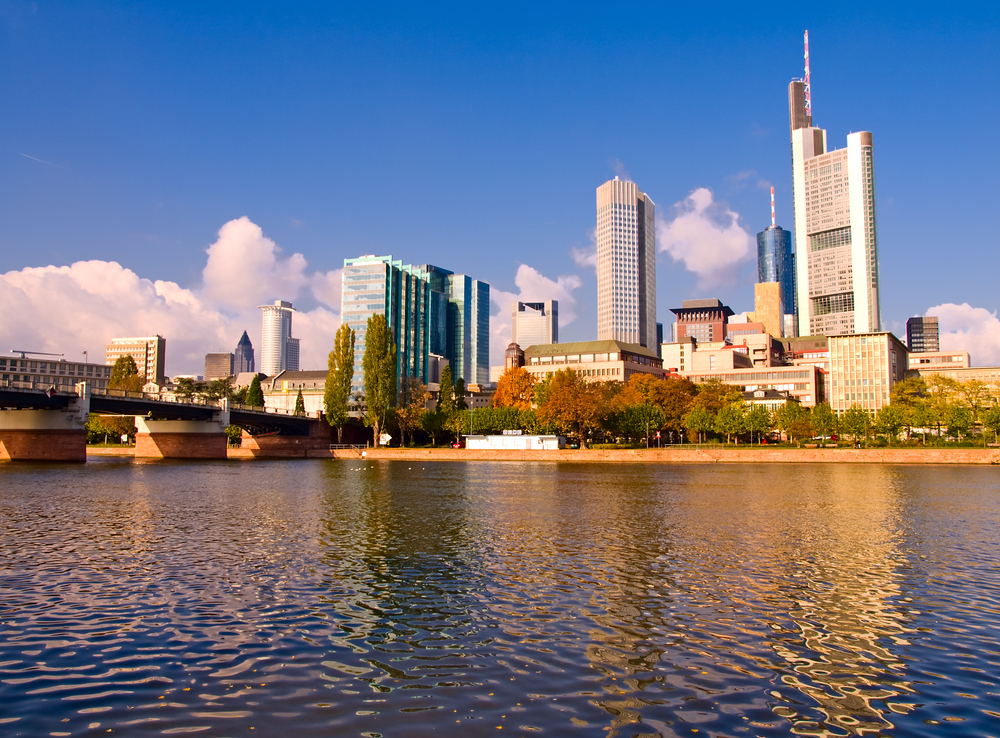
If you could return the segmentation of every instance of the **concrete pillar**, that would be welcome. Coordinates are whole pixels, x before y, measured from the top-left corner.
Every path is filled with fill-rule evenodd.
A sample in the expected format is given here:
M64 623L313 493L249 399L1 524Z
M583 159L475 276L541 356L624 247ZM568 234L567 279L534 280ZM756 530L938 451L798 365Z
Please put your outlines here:
M227 436L225 432L225 424L218 420L205 421L193 420L154 420L136 416L137 431L135 449L135 458L219 459L227 459Z
M89 411L89 390L85 382L77 385L78 396L66 409L26 409L0 410L0 461L31 461L86 462L86 433L85 426Z

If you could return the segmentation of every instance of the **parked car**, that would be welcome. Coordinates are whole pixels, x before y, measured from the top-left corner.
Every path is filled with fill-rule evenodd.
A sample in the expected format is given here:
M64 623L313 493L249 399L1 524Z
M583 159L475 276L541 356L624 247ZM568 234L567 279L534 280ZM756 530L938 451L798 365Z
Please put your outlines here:
M465 448L465 444L464 441L456 441L451 444L451 448L456 449L460 449Z

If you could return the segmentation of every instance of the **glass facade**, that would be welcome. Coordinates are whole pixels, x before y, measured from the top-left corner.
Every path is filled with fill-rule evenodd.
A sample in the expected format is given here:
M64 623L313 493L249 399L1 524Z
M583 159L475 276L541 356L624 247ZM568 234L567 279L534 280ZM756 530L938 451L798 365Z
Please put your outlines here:
M794 315L796 311L795 274L791 242L791 233L778 226L765 229L757 235L758 263L758 283L778 282L781 286L781 315Z

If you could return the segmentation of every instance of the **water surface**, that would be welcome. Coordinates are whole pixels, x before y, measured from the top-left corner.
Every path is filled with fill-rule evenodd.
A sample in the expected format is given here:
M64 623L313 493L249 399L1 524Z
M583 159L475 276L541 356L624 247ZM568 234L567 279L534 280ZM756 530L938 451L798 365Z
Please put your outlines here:
M620 465L324 461L183 463L101 460L78 466L0 465L0 735L203 735L306 736L542 735L555 736L1000 735L1000 502L1000 469L855 465Z

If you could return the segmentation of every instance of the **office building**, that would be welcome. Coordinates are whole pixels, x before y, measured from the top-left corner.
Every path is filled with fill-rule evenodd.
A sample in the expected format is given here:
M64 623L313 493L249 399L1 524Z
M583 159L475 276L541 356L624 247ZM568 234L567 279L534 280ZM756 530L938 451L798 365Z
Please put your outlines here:
M796 309L794 259L791 233L776 225L774 205L774 187L771 191L771 226L757 234L757 248L758 284L776 283L780 285L780 310L781 334L771 334L778 338L785 334L784 327L789 320L784 316L794 316Z
M791 399L799 401L803 407L811 407L826 400L826 373L818 367L807 365L800 366L778 366L764 368L723 369L714 371L698 370L683 371L679 373L697 383L701 383L714 379L733 385L745 392L770 389L788 393Z
M966 351L959 351L939 352L928 352L910 353L908 364L909 370L945 370L971 367L971 361L970 354Z
M907 347L911 353L940 352L939 327L938 317L913 317L907 320L906 328L907 334Z
M254 349L246 331L244 331L235 349L233 364L233 374L237 375L241 373L250 373L255 372L255 360Z
M112 367L109 365L69 362L65 358L54 361L46 356L44 361L31 358L31 354L23 355L19 357L0 357L0 381L6 386L24 389L46 389L53 388L60 392L75 392L75 385L80 382L87 382L91 388L106 389L111 375Z
M654 215L655 205L649 197L640 191L635 183L623 181L616 177L596 189L597 225L598 339L637 344L653 350L657 349L656 323L655 228Z
M147 337L121 338L114 338L106 347L106 365L113 366L119 357L129 354L135 362L139 374L145 377L146 382L152 382L158 385L165 385L165 338L156 335Z
M832 409L839 414L856 405L871 412L876 412L890 403L890 392L895 383L903 379L908 367L907 349L892 333L884 332L829 336L829 401Z
M212 353L206 354L205 359L204 377L206 381L211 381L217 379L231 377L234 373L234 354L228 353Z
M675 342L690 337L700 342L720 342L725 340L728 320L734 313L731 308L722 304L719 299L682 300L682 307L670 309L677 316L674 330Z
M614 340L593 341L531 346L524 351L524 368L532 375L536 382L544 380L547 374L566 369L571 369L581 374L589 381L626 381L635 374L651 374L657 377L664 377L663 363L657 352L637 344L631 344Z
M271 377L284 370L298 370L298 339L292 339L292 314L294 310L291 302L276 300L272 305L257 306L263 311L262 322L262 350L260 371Z
M813 126L809 77L808 34L806 34L806 74L804 79L791 81L789 95L793 182L797 315L798 331L813 335L822 334L827 336L874 333L881 330L878 256L873 163L873 137L871 132L855 132L848 135L846 149L828 149L826 130Z
M403 377L415 377L426 384L430 382L430 356L435 355L444 358L451 367L454 380L463 379L466 384L487 384L490 378L489 359L489 284L430 265L410 266L388 256L368 256L345 259L342 296L342 320L355 331L355 368L352 389L356 392L364 392L363 359L368 318L376 314L385 314L397 353L397 380L401 382Z
M551 344L558 343L558 301L548 300L549 301L532 303L514 302L512 306L511 342L523 347L539 344Z

